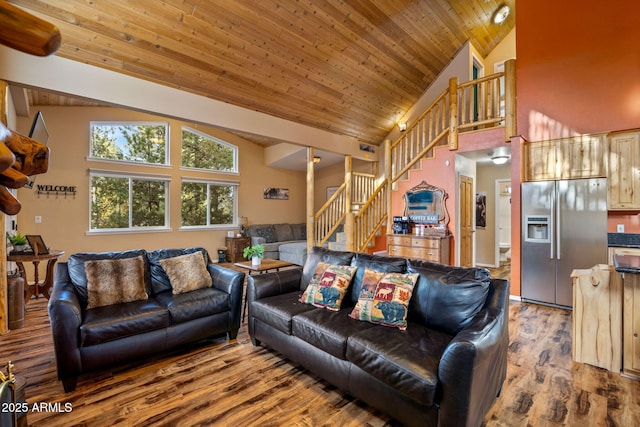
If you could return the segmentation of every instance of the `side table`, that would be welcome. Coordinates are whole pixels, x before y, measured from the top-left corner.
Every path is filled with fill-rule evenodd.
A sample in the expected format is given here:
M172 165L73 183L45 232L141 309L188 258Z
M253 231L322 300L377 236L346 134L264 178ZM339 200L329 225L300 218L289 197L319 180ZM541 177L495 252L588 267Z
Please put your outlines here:
M15 254L8 254L7 261L15 262L21 275L25 281L25 305L31 297L35 295L37 299L41 293L49 300L54 277L54 267L58 258L64 255L64 251L52 250L47 254L29 254L25 253ZM23 262L32 262L34 269L34 279L33 284L29 284ZM39 276L38 266L41 261L47 261L46 275L44 280L41 282Z
M247 236L243 237L225 237L225 245L227 248L227 253L226 258L227 262L239 262L245 260L243 256L243 249L251 245L251 238Z

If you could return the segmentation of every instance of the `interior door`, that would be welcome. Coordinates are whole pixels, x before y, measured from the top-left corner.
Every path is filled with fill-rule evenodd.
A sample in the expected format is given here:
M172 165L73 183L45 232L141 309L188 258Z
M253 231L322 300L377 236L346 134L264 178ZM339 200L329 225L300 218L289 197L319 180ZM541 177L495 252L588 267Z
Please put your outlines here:
M460 197L460 266L465 267L473 267L473 240L475 209L475 198L473 192L474 183L471 177L460 175L459 191Z

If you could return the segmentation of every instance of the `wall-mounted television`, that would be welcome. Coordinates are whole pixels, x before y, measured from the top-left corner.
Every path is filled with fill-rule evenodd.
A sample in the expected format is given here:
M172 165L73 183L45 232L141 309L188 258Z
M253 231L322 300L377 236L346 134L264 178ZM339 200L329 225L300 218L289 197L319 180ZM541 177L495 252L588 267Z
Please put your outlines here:
M47 145L49 137L49 133L41 111L38 111L35 116L28 137L42 144ZM29 177L29 181L27 183L24 187L32 189L34 186L36 175Z

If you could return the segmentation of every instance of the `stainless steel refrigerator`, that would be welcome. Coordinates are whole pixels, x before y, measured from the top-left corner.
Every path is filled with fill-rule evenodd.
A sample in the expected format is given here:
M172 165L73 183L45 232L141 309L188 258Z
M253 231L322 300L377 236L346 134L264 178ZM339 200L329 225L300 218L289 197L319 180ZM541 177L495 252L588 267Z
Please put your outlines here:
M573 305L571 272L575 269L583 269L607 262L607 187L605 178L582 179L523 183L521 195L522 199L521 292L522 299L540 303L569 307Z

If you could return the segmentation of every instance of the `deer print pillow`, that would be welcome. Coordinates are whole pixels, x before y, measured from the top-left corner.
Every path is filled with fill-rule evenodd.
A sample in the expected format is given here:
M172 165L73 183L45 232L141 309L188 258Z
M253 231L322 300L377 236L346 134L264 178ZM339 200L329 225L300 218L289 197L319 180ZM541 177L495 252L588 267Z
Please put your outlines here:
M319 262L314 273L313 277L310 281L308 286L300 299L301 302L311 304L318 307L323 307L333 311L338 311L356 270L356 266L332 265L323 262Z
M366 269L363 281L363 285L356 305L350 314L352 318L386 326L397 327L404 331L407 327L407 315L409 302L419 274L385 273L379 281L369 280L379 277L380 273Z

